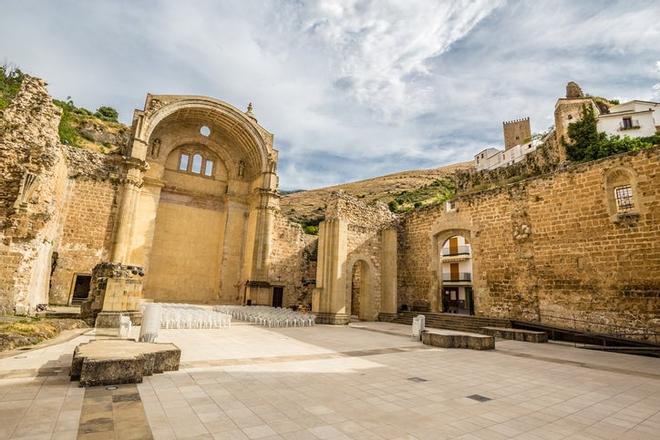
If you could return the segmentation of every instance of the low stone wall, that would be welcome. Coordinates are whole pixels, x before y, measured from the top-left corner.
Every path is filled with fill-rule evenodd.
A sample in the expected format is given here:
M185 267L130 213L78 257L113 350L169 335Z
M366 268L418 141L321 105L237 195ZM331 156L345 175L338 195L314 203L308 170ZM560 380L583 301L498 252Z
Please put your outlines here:
M546 332L507 328L489 327L483 327L482 331L484 334L499 338L534 343L543 343L548 342L548 336Z

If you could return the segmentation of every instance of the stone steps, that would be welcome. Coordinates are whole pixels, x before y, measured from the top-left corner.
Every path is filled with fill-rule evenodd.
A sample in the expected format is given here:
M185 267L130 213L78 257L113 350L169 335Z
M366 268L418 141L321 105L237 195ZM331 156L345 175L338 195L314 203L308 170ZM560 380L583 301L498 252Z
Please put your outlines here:
M391 322L402 324L412 325L412 318L420 314L425 316L425 326L431 328L439 328L476 333L483 333L482 327L503 327L507 328L511 327L511 322L505 319L475 316L425 312L400 312L397 317Z

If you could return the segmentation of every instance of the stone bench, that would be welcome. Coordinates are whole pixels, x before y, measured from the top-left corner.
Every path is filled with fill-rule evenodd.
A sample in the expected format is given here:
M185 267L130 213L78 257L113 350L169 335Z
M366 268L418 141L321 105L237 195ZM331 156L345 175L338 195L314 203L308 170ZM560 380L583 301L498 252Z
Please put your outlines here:
M548 336L546 332L511 328L489 327L481 327L484 334L505 339L513 340L536 343L543 343L548 342Z
M129 339L98 339L78 345L75 349L71 368L71 380L79 380L81 387L135 383L141 383L144 376L170 371L176 371L179 367L181 351L176 345L168 343L149 343L139 342Z
M495 340L493 336L459 332L433 329L433 330L427 329L422 332L422 340L423 344L428 345L445 348L460 348L478 350L490 350L495 348Z

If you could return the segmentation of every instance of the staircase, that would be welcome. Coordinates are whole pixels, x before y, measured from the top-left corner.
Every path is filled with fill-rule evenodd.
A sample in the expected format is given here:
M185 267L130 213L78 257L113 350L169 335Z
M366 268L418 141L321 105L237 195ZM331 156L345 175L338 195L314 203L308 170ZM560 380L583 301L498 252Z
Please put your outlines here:
M423 312L399 312L396 319L391 322L403 324L411 325L413 317L424 314L426 327L447 329L451 330L476 333L482 333L482 327L511 327L511 321L506 319L484 317L443 313Z

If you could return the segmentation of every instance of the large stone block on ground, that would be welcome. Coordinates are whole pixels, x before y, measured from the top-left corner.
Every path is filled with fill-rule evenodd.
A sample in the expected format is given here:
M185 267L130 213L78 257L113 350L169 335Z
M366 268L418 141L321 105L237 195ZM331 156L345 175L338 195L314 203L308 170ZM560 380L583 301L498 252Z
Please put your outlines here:
M445 348L460 348L478 350L489 350L495 348L495 340L493 336L437 330L426 330L422 332L422 340L423 344L428 345Z
M176 345L168 343L146 343L123 339L98 339L80 345L75 349L71 368L71 379L80 381L82 387L131 383L141 383L144 376L170 371L176 371L179 367L181 351Z
M546 332L529 330L508 328L492 327L483 327L482 330L484 334L505 339L536 343L543 343L548 342L548 336Z

